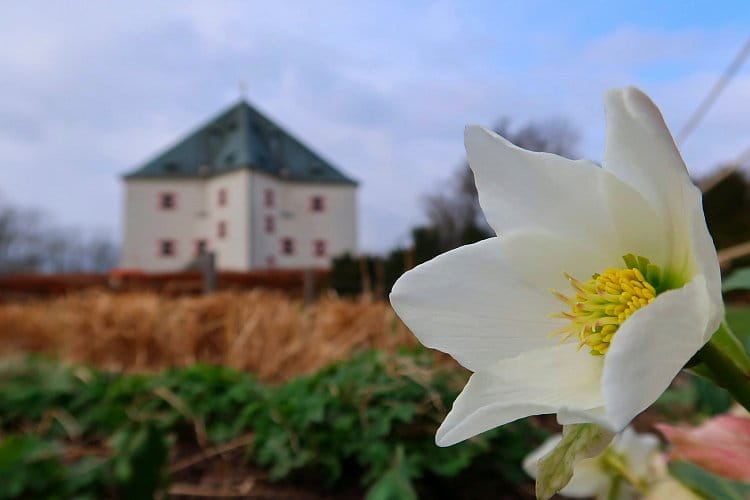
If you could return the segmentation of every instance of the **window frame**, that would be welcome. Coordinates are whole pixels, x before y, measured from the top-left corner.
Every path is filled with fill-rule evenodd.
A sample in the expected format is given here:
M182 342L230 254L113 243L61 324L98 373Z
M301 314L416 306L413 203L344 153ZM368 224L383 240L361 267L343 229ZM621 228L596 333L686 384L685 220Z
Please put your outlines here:
M264 191L264 206L267 208L273 208L275 204L275 193L273 189L271 188L265 188Z
M194 256L198 258L201 254L201 246L203 246L203 248L207 253L208 251L208 245L209 243L207 238L199 238L195 240L194 241Z
M326 239L314 239L313 242L313 257L328 257L328 245Z
M157 199L157 208L162 211L173 211L177 209L177 193L173 191L159 191ZM167 204L163 203L168 199L171 200L171 204Z
M281 251L282 255L289 256L293 256L295 253L295 243L293 238L289 237L285 237L281 239Z
M228 225L227 221L223 220L221 220L217 222L217 228L216 232L218 240L219 239L226 239L228 236Z
M325 197L322 195L313 195L310 199L310 211L316 213L320 213L325 212Z
M177 257L177 241L173 238L161 238L157 240L157 256L161 258L172 258ZM169 248L172 249L168 252L165 252L165 248ZM169 247L165 247L166 244Z

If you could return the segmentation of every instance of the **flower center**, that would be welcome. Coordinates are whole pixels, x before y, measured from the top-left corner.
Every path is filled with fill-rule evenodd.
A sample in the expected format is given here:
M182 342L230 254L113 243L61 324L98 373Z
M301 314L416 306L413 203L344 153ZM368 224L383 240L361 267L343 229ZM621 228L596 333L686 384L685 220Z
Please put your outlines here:
M612 339L621 324L636 311L652 302L657 296L661 279L660 269L645 258L627 254L623 259L627 267L620 269L606 269L602 274L594 274L591 279L584 283L565 273L566 277L576 293L571 298L555 290L550 290L555 296L570 307L570 312L562 312L552 316L570 320L570 324L552 333L552 335L562 335L563 342L573 335L578 335L579 347L588 346L592 355L604 355L609 348Z

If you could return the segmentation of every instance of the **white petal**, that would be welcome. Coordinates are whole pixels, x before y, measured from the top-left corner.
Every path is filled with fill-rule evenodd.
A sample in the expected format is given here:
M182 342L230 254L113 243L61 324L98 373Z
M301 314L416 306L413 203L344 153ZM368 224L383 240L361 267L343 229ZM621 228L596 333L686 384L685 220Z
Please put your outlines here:
M548 335L561 325L549 315L560 310L561 303L545 290L537 290L521 280L504 259L498 238L491 238L475 244L465 246L446 253L405 273L396 283L390 296L391 303L399 316L425 346L447 352L463 365L473 371L489 366L497 361L537 347L553 345L555 340Z
M557 416L557 420L560 425L568 425L588 423L593 423L611 432L614 431L611 424L607 419L606 410L604 406L597 407L585 410L568 408L558 411Z
M532 478L536 479L538 474L538 461L552 451L562 439L562 434L555 434L546 440L537 448L524 458L522 465L525 472Z
M662 500L666 499L673 500L704 500L705 498L694 493L681 483L670 476L665 476L651 486L642 500Z
M661 395L684 365L704 343L703 335L709 319L709 300L707 296L705 280L701 275L683 287L662 293L650 304L636 311L617 331L605 356L602 389L608 417L615 430L621 430L639 413L649 406Z
M684 271L687 276L700 274L705 277L712 306L711 319L704 336L707 341L718 326L723 316L720 273L714 245L706 226L702 205L701 193L691 182L686 167L657 107L645 94L633 87L609 92L606 97L608 130L604 167L640 191L656 209L666 228L664 238L669 238L671 268L676 271Z
M580 460L574 467L574 474L570 481L560 492L561 495L574 498L586 498L594 496L601 491L605 491L610 481L609 477L606 473L600 466L596 458ZM522 465L526 473L531 477L536 479L538 472L538 461L553 450L562 438L559 434L549 438L538 448L525 458Z
M659 446L659 440L655 435L649 434L639 434L631 427L627 427L613 439L612 447L618 452L626 456L629 469L638 477L645 478L651 466L651 459L658 450Z
M511 359L501 360L491 367L474 374L454 403L450 412L437 432L436 441L439 446L449 446L490 429L530 415L553 413L565 408L591 409L602 405L600 386L602 359L577 350L576 343L565 343L527 352Z
M603 167L638 190L654 208L667 229L662 236L669 241L671 268L678 272L689 270L691 258L689 228L689 216L692 211L697 189L691 182L685 165L658 108L645 94L636 88L609 91L606 96L607 126L607 137Z
M706 281L707 292L710 303L709 320L706 326L703 337L704 341L708 341L719 326L724 317L724 306L721 288L721 276L719 264L714 244L706 225L701 200L697 199L692 205L691 222L691 237L696 269L696 274L702 275Z
M515 230L500 238L500 245L507 260L527 282L541 290L553 289L569 296L573 294L573 290L563 273L567 273L580 280L587 281L595 273L610 267L624 267L622 256L628 253L620 250L607 254L604 249L552 233L532 230ZM564 303L557 302L554 308L546 313L550 314L569 309ZM559 326L570 324L566 319Z
M610 477L607 474L602 468L597 458L584 459L578 462L574 468L574 474L570 481L559 493L563 496L575 498L586 498L601 494L607 491L611 481Z
M601 248L605 253L623 255L630 252L645 256L656 262L661 262L662 255L666 255L663 236L664 230L649 203L634 189L609 172L589 162L569 160L552 154L530 152L517 147L495 133L478 126L468 126L465 132L465 143L470 164L476 179L480 203L491 226L500 235L516 229L553 232Z

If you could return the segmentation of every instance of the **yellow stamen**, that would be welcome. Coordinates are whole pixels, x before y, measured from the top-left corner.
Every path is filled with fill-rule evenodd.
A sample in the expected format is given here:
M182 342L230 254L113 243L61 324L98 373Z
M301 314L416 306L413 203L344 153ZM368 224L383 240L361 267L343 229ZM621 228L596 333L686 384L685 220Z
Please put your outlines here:
M651 303L656 298L659 274L658 268L644 258L628 255L623 258L629 267L621 269L608 268L601 274L597 274L585 283L564 272L575 293L571 298L555 290L550 290L554 296L570 307L570 312L562 312L552 316L570 320L570 324L555 331L551 335L561 335L563 341L574 335L578 338L579 349L584 346L588 346L592 355L605 355L618 328L637 310ZM644 278L647 273L655 282L651 283Z

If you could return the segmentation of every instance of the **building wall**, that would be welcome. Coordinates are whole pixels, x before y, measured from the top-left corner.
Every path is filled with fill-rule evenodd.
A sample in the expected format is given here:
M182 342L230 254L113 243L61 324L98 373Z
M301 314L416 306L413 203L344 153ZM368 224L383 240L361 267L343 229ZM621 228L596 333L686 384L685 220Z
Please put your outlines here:
M251 262L254 268L276 267L281 268L326 268L330 266L331 258L346 252L357 253L356 187L344 185L307 184L280 181L263 173L253 172L251 182L254 211L256 215L253 219L253 238L255 259ZM312 199L315 195L322 197L324 205L321 212L312 211ZM274 192L275 202L273 207L265 207L265 192L268 188ZM315 240L322 240L325 244L325 255L315 256ZM274 218L275 230L270 234L266 231L265 219L268 215ZM293 241L293 254L285 254L282 241L287 238ZM269 266L269 257L274 264Z
M284 184L270 175L252 171L250 181L252 212L251 226L252 258L251 265L252 269L278 268L280 251L279 230L281 192ZM266 206L265 193L270 190L273 194L273 206ZM273 230L269 232L266 226L266 220L269 216L273 222Z
M243 169L207 179L171 180L133 179L126 181L124 237L121 266L148 271L173 271L183 269L195 258L197 241L202 239L217 256L217 268L224 270L240 270L270 268L329 268L331 258L346 252L357 253L356 186L312 184L285 182L264 173ZM161 239L173 239L176 244L176 255L171 257L160 256L158 244ZM159 194L163 192L174 192L177 206L171 210L159 209ZM312 199L315 195L322 197L324 205L321 212L312 211ZM325 255L315 256L315 240L325 241ZM286 255L282 244L286 237L293 241L293 252ZM273 206L266 206L266 190L273 192ZM226 194L226 204L219 205L219 193L222 189ZM219 236L219 225L223 222L227 232L223 238ZM266 225L268 216L273 219L273 230L269 232Z
M124 232L121 265L125 268L134 268L152 271L171 271L183 268L194 258L194 241L197 236L196 221L199 217L204 205L204 186L200 180L189 180L173 179L167 180L135 179L125 182ZM170 239L175 241L175 255L170 257L159 256L159 242L164 239ZM175 194L175 207L170 210L163 210L159 205L161 192Z
M208 242L208 248L216 253L217 267L224 270L247 270L250 266L250 222L252 215L250 200L250 175L249 170L243 169L206 179L206 198L207 224L203 231ZM219 193L222 189L226 194L226 202L223 206L219 204ZM223 222L226 229L226 234L223 238L219 236L219 225Z

